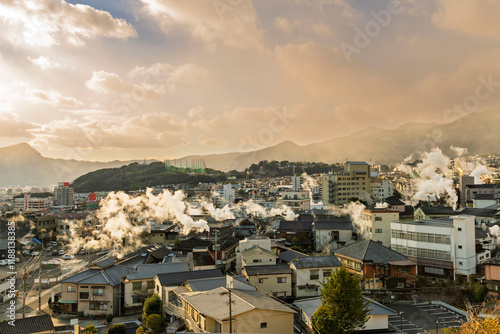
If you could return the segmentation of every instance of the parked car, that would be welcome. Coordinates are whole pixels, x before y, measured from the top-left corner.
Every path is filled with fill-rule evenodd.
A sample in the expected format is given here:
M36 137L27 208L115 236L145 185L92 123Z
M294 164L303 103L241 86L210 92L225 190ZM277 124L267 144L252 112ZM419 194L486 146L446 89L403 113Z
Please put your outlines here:
M55 249L53 249L51 253L52 256L59 255L59 250Z
M40 252L38 251L33 251L35 252L31 252L31 256L36 256L40 254Z
M66 252L62 249L61 248L58 252L59 255L64 255L65 253Z
M79 250L78 253L80 255L85 255L86 253L86 249L83 249L83 248Z
M50 246L56 247L58 244L56 241L51 241L47 244Z
M71 260L72 259L72 255L68 254L64 254L62 258L65 260Z
M51 252L53 248L51 247L53 246L50 246L46 248L45 251L47 252Z
M4 266L8 264L9 263L5 260L0 260L0 266Z

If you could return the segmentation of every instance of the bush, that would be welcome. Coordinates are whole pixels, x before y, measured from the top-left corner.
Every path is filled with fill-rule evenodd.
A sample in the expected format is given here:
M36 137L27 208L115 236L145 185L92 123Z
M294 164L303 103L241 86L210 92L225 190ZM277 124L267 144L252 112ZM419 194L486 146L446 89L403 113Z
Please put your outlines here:
M145 300L143 308L143 313L142 318L144 322L150 315L155 314L161 314L162 306L162 302L160 298L157 294L155 294Z
M143 334L147 333L143 327L139 327L138 329L137 327L136 334Z
M95 327L94 325L90 325L86 327L82 330L82 334L94 334L98 333L98 331Z
M84 317L84 312L82 311L78 311L77 315L79 316L77 317Z
M152 315L148 316L145 322L147 327L151 328L151 333L154 334L158 334L162 333L164 329L164 325L163 320L161 316L157 314L150 314Z
M111 313L107 313L109 314L106 314L106 320L107 324L110 324L113 320L113 315Z
M111 326L108 329L107 333L110 334L126 334L126 329L125 324L115 324Z

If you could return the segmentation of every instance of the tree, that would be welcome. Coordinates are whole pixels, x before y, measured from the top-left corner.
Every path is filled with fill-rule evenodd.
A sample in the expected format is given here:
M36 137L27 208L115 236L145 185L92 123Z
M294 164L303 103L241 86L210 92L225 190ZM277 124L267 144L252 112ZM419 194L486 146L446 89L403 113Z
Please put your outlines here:
M161 316L157 314L152 314L147 317L147 318L145 322L146 326L150 328L152 334L160 334L164 329L164 325L163 320Z
M145 329L143 328L145 327L138 327L136 331L136 334L145 334L147 333Z
M162 305L162 301L161 300L157 294L153 294L153 295L145 300L143 308L143 313L142 318L144 321L152 314L161 314Z
M358 278L351 276L345 267L341 266L338 270L332 272L331 276L322 283L320 287L322 304L318 309L313 316L313 324L319 333L348 333L358 329L363 329L368 319L369 309L368 310L369 301L362 296L361 282Z
M107 333L110 334L126 334L126 328L125 324L115 324L111 326L108 329Z

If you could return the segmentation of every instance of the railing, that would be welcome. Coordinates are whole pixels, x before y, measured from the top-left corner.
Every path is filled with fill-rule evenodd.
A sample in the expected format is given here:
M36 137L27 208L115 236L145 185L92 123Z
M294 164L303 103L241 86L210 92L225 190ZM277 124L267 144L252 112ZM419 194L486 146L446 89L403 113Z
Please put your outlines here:
M170 303L166 303L165 307L165 311L170 314L172 314L185 320L189 325L191 329L195 332L204 332L198 325L197 323L185 309L181 308Z

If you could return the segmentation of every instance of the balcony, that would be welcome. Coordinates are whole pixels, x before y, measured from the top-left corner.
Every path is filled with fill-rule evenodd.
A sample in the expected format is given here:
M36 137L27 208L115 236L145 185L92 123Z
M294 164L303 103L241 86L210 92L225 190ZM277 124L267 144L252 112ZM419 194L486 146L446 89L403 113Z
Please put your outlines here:
M164 311L167 313L183 319L188 323L189 328L195 332L202 333L204 332L198 325L187 311L180 307L176 306L169 302L167 302L164 307Z

